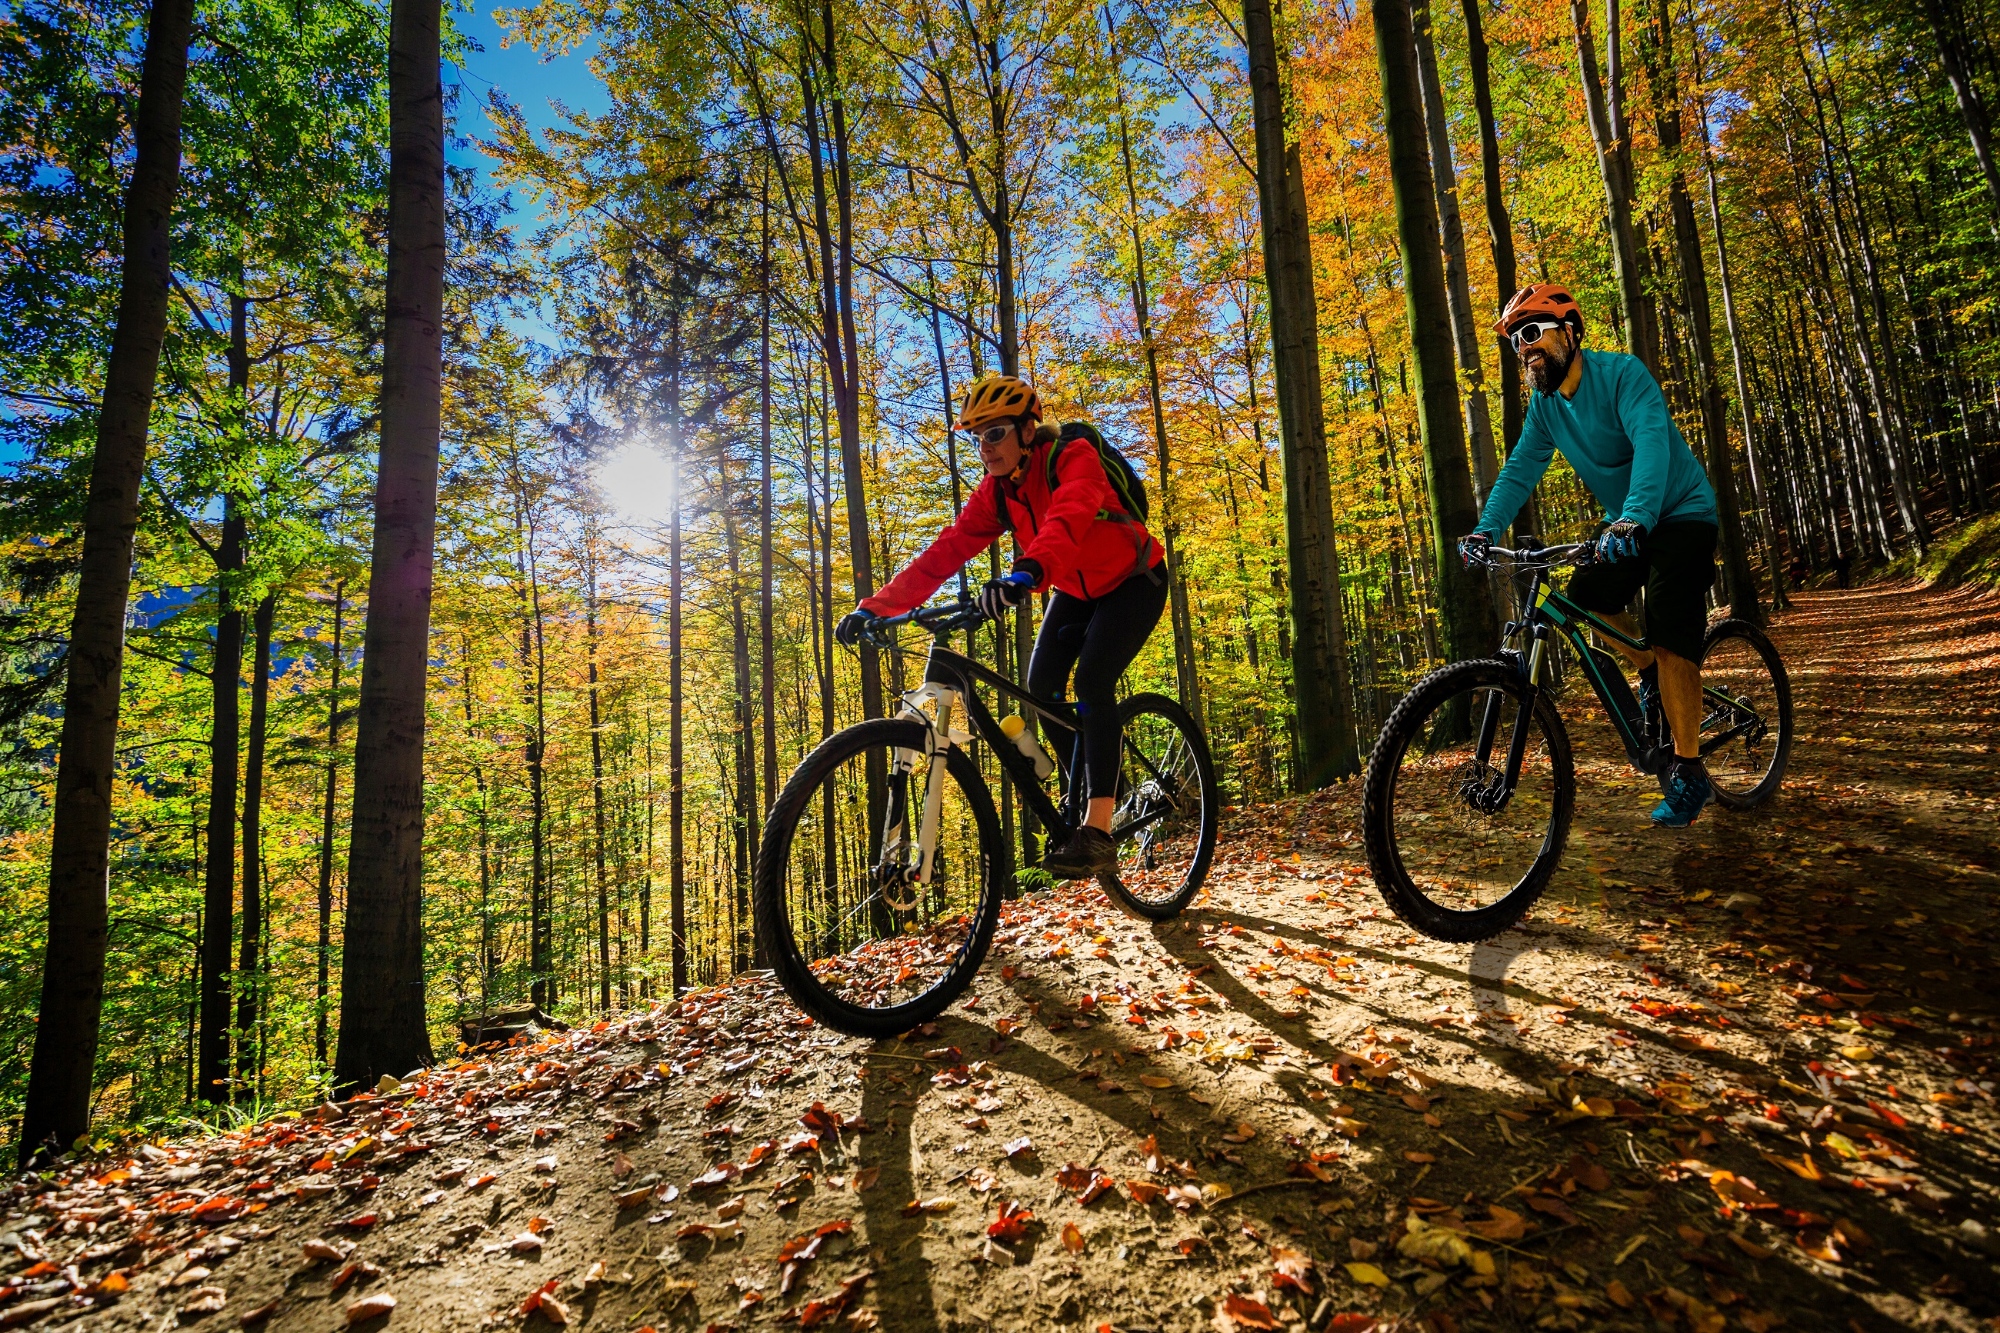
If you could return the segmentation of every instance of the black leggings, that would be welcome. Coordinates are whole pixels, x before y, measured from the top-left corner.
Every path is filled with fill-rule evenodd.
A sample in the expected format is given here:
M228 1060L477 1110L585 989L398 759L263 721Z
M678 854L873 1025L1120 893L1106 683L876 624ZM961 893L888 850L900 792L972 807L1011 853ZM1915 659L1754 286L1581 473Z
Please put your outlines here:
M1058 591L1052 595L1034 646L1026 684L1030 692L1051 701L1062 701L1073 669L1079 724L1078 748L1082 751L1091 798L1115 796L1120 762L1121 733L1116 694L1118 679L1137 655L1160 618L1169 594L1164 565L1130 577L1104 596L1086 600ZM1073 755L1064 771L1074 770Z

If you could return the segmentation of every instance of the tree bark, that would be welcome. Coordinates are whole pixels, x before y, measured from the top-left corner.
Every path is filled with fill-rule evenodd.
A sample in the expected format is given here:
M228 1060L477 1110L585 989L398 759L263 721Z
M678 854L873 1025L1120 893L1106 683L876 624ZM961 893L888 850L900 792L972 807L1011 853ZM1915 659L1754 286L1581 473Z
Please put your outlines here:
M1433 179L1433 190L1445 260L1446 296L1465 407L1476 501L1482 508L1497 471L1479 338L1471 300L1456 168L1432 32L1430 0L1416 0L1412 7L1413 32Z
M1996 165L1990 146L1990 124L1985 108L1964 61L1959 35L1962 30L1962 22L1954 0L1923 0L1924 10L1938 45L1940 61L1950 84L1995 213L1996 223L2000 223L2000 167Z
M759 610L761 722L765 801L775 800L780 783L776 720L773 498L772 388L770 359L771 341L771 235L767 169L764 186L760 255L760 325L759 372L760 481L759 492L760 594Z
M673 998L684 994L689 986L685 868L683 632L683 550L682 529L684 446L680 416L680 371L677 333L674 363L671 371L673 424L672 455L674 502L669 521L669 770L671 983Z
M1765 619L1744 536L1728 432L1726 401L1715 358L1711 308L1702 242L1681 159L1683 139L1680 96L1672 52L1672 18L1664 0L1656 0L1656 23L1652 41L1644 43L1655 102L1656 136L1662 156L1670 163L1669 205L1695 362L1696 394L1707 444L1708 471L1717 496L1724 581L1732 616L1762 625Z
M230 970L235 920L236 803L240 771L240 662L243 639L243 615L234 606L228 580L241 571L244 522L237 498L227 495L217 550L217 618L211 662L210 780L207 805L200 989L198 1094L205 1102L229 1101Z
M256 1100L260 1064L258 1018L267 983L261 965L265 943L261 824L275 594L268 594L259 601L252 615L253 632L251 705L243 788L242 829L242 909L236 985L236 1080L234 1101L247 1102Z
M1464 566L1454 551L1457 537L1471 531L1479 518L1457 405L1451 328L1434 196L1434 177L1428 153L1409 0L1371 0L1383 97L1389 164L1404 270L1404 281L1432 534L1433 572L1447 656L1455 661L1489 653L1498 637L1494 609L1482 580Z
M1632 210L1633 186L1624 165L1626 159L1612 122L1598 68L1595 45L1590 26L1588 0L1571 0L1571 13L1589 124L1593 135L1607 201L1608 219L1625 322L1632 351L1659 377L1659 351L1644 289Z
M48 927L33 1053L19 1144L23 1166L48 1142L61 1151L87 1132L102 1007L109 920L109 841L126 612L147 438L171 285L171 221L180 172L182 114L193 0L153 0L133 125L136 159L124 201L121 287L86 498L79 578L69 637L50 858Z
M598 643L595 533L586 533L586 617L588 714L590 737L594 837L593 850L598 921L599 1010L608 1011L611 1005L610 901L606 849L606 815L604 803L604 772Z
M429 1063L422 932L423 754L441 406L443 285L446 237L439 0L392 0L389 50L390 174L380 458L358 717L342 985L342 1022L334 1070L337 1087L357 1088Z
M1168 567L1171 621L1179 696L1198 726L1205 726L1196 661L1188 591L1177 553L1178 532L1171 488L1173 475L1170 444L1165 422L1156 349L1150 317L1150 299L1141 222L1123 87L1118 88L1119 137L1126 189L1134 264L1131 287L1135 320L1146 362L1149 399L1154 425L1161 504L1160 529Z
M322 1068L328 1063L329 1045L328 1030L332 948L331 937L333 871L337 791L345 579L335 585L330 669L331 673L327 718L326 763L317 892L318 925L315 1024L315 1049L317 1064Z
M1469 66L1480 129L1483 193L1496 279L1496 316L1519 286L1516 255L1511 228L1511 217L1505 202L1502 163L1490 89L1489 63L1481 12L1483 0L1461 0L1467 34ZM1524 401L1518 360L1503 339L1499 358L1502 407L1502 439L1507 456L1518 441L1524 419ZM1529 494L1512 525L1517 532L1539 533L1541 524L1534 494Z
M1297 790L1315 790L1360 769L1348 692L1338 550L1334 538L1318 350L1317 311L1298 148L1287 144L1286 110L1270 0L1242 0L1255 136L1258 191L1285 482L1289 609L1293 643L1292 683L1299 754L1293 777Z

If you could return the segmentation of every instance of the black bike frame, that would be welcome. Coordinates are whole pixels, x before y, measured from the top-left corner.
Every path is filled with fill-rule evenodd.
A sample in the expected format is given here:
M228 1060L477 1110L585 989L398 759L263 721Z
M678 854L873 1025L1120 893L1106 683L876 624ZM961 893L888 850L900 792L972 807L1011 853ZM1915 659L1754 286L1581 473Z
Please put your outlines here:
M1031 761L1006 737L993 713L983 703L973 685L983 683L1000 694L1012 698L1043 721L1075 737L1078 726L1066 706L1042 700L999 673L948 647L942 633L932 640L925 668L924 682L955 690L975 731L989 744L1003 769L1013 778L1023 800L1048 831L1064 836L1073 830L1081 785L1070 780L1061 810L1051 802ZM1068 766L1058 760L1058 770L1066 775L1074 765L1074 754Z

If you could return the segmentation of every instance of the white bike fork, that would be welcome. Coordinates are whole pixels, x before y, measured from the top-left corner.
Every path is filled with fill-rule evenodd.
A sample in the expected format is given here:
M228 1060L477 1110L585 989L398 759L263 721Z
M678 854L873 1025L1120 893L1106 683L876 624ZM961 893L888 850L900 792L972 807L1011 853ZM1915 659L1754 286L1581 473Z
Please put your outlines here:
M917 906L919 889L933 879L948 752L952 745L969 745L971 734L952 725L951 714L958 701L958 692L950 687L929 683L903 695L905 717L925 724L927 756L930 760L916 840L917 860L912 873L903 881L904 895L900 902L892 893L885 893L885 901L896 911L911 911ZM920 752L899 746L894 753L895 772L906 777L913 772ZM900 826L884 831L884 851L903 848L908 829ZM934 704L934 711L926 711L925 704Z

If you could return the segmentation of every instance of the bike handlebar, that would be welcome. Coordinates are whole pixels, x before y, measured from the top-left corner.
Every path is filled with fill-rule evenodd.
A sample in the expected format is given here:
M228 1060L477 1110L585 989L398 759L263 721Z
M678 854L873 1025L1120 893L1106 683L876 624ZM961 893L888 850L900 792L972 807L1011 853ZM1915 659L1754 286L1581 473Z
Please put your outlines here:
M877 647L888 647L895 629L911 624L933 633L947 633L971 628L985 621L986 617L974 598L960 598L952 601L914 609L896 616L876 618L862 634Z
M1590 541L1563 545L1538 547L1531 549L1512 549L1490 546L1483 551L1483 558L1474 563L1496 566L1504 562L1516 567L1537 568L1550 568L1590 564L1595 547Z

